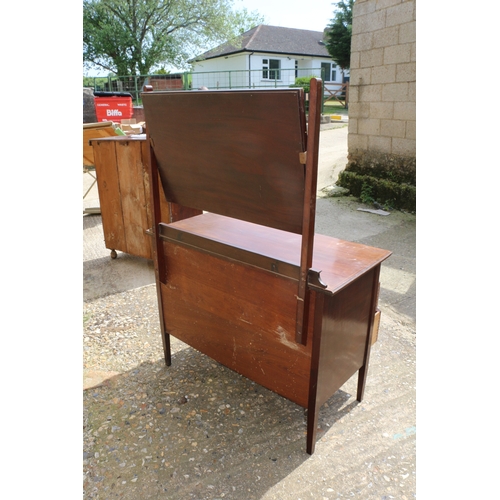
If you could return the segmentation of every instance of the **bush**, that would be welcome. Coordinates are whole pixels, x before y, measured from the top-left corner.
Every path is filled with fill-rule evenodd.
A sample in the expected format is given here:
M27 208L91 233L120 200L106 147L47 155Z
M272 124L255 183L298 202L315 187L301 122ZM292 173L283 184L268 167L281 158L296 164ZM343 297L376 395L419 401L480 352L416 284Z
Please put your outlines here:
M352 195L356 196L364 203L370 203L377 202L387 208L400 209L415 213L416 209L416 159L411 157L401 157L394 155L370 153L364 153L359 155L351 155L349 162L345 170L339 174L337 185L349 189Z
M310 80L315 77L313 74L312 76L302 77L298 77L295 79L295 83L290 87L300 87L304 88L304 93L309 93L310 91Z

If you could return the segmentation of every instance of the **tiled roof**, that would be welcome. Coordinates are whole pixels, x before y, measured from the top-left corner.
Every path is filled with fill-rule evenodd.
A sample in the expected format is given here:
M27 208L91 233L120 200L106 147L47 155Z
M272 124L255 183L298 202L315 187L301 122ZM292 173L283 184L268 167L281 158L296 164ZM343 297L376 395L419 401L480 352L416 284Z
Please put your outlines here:
M241 52L256 52L275 53L287 55L301 55L331 58L325 46L322 42L324 36L323 32L265 25L260 25L244 33L241 37L241 44L237 45L223 44L203 54L194 59L209 59Z

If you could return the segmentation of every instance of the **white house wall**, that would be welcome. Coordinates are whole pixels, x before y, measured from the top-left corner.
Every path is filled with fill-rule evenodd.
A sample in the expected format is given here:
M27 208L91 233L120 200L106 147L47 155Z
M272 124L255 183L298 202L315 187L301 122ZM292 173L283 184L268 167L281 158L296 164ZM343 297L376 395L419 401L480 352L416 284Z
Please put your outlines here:
M246 60L249 57L244 54L200 61L193 64L192 79L192 88L196 89L204 86L210 89L223 88L234 88L244 86L248 87L248 64Z
M192 88L196 89L204 86L210 89L219 88L256 88L273 86L287 87L295 83L296 73L298 77L316 76L321 78L321 63L332 63L332 59L325 59L302 56L286 56L269 53L243 53L229 56L200 61L193 64L192 77ZM263 78L263 63L265 59L280 59L280 76L279 80ZM333 82L342 83L342 74L340 69L337 65L336 77ZM298 62L297 73L295 65L296 59ZM324 82L332 82L328 78Z

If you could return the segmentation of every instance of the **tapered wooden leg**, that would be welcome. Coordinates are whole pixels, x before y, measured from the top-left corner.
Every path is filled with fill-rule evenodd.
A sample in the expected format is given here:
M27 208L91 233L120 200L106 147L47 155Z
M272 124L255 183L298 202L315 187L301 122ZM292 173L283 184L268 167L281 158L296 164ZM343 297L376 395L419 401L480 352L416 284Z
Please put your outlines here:
M311 292L310 300L314 302L314 319L312 337L312 350L308 406L307 429L306 450L308 454L312 455L315 449L318 415L320 406L317 400L318 379L319 371L319 363L323 317L324 297L322 293Z
M367 364L365 364L358 372L357 398L357 401L361 402L363 398L367 375Z
M165 361L167 366L171 366L171 353L170 340L170 336L168 333L164 332L162 333L163 343Z
M359 369L358 376L357 397L357 401L361 402L363 398L366 382L370 356L371 351L372 339L376 308L377 308L379 284L380 269L380 265L378 265L374 272L372 287L372 294L369 318L367 332L364 362L363 366Z
M162 302L161 298L161 294L162 293L158 292L158 302L160 321L160 325L163 347L165 361L167 366L171 366L171 353L170 336L167 332L165 326L163 318ZM162 285L157 285L160 286Z
M171 366L171 356L170 335L168 334L164 320L163 307L162 292L161 288L163 284L161 278L164 274L164 257L162 253L160 254L163 250L162 246L157 245L154 252L155 266L156 281L157 299L159 314L160 325L165 361L167 366ZM161 273L163 269L163 275Z
M157 300L159 315L160 327L160 331L162 339L163 348L165 361L167 366L171 366L171 356L170 335L168 334L164 320L163 309L163 303L161 289L162 284L159 278L158 271L157 274L156 286L157 294Z
M319 409L319 405L315 404L311 407L308 408L307 427L306 452L311 455L314 453L316 441L317 426Z

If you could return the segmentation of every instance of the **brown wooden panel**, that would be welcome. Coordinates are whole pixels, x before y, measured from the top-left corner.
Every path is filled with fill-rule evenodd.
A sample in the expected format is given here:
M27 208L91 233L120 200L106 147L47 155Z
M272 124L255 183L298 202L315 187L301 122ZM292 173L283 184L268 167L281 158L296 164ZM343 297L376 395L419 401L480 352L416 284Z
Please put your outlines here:
M167 332L228 367L304 407L308 400L311 341L305 346L295 343L295 301L296 283L275 275L249 266L232 263L176 244L164 242L163 247L166 260L167 284L161 284L164 322Z
M302 233L304 194L305 167L300 162L299 154L305 151L306 143L303 89L279 89L275 90L156 92L142 94L148 133L150 137L167 199L178 204L298 233Z
M319 406L325 402L348 380L363 366L371 313L373 281L378 269L372 269L361 276L337 293L333 295L326 295L324 303L318 373L318 381L317 398Z
M168 204L170 216L170 221L173 222L181 220L199 215L204 212L201 210L182 206L175 203L170 203ZM161 186L160 184L160 189L162 189Z
M126 241L123 222L121 198L120 194L118 169L117 165L114 142L103 140L93 140L92 144L94 156L101 212L106 249L125 250L126 246Z
M143 161L140 141L115 141L119 180L119 184L123 215L123 220L126 243L126 247L123 251L140 257L151 258L151 239L145 232L148 227L146 207L146 195L144 188Z

